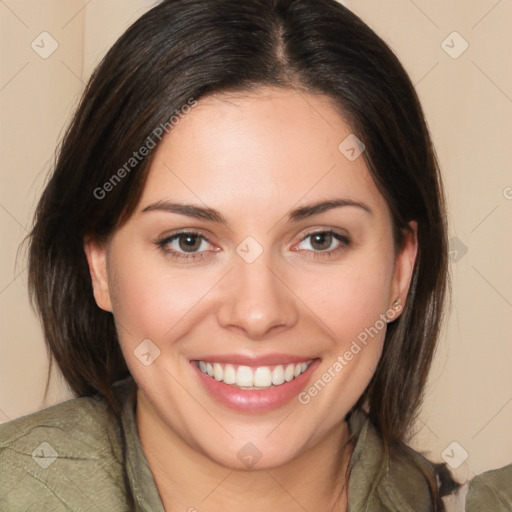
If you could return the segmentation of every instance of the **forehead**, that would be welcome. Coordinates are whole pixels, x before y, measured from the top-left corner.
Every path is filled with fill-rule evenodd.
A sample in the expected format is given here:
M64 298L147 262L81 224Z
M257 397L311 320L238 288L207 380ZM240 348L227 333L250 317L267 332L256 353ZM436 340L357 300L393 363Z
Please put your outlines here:
M214 205L219 208L236 209L237 214L257 208L263 211L273 205L286 203L289 209L302 200L306 203L313 199L345 196L372 203L375 208L387 209L385 202L375 185L368 170L363 155L353 160L353 152L347 152L347 144L358 150L351 127L342 117L330 98L289 89L262 88L251 92L226 93L202 98L174 127L161 143L153 160L141 202L142 209L148 202L168 199L201 202Z

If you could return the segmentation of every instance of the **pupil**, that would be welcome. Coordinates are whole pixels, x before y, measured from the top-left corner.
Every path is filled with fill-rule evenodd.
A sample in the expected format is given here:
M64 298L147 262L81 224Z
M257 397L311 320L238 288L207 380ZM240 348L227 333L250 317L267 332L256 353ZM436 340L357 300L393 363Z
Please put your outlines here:
M328 248L331 244L331 240L332 236L329 232L324 234L317 234L313 236L313 239L312 244L315 249L315 244L318 242L320 246L321 247L316 247L316 248L320 250L324 250Z
M194 235L185 235L181 237L180 238L180 249L190 252L193 252L189 250L192 250L197 249L200 245L200 241L198 237Z

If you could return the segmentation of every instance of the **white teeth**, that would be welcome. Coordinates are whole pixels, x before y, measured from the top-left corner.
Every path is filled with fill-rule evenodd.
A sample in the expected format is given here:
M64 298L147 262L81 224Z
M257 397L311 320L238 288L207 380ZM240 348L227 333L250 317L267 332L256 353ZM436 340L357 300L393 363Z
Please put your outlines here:
M274 369L272 373L272 384L275 385L279 385L283 383L284 383L285 379L284 373L284 369L282 365L277 365Z
M215 362L213 366L214 376L215 380L219 381L223 379L223 370L220 364L216 363Z
M235 384L236 382L236 373L234 367L231 365L226 365L224 369L223 381L227 384Z
M243 389L266 389L272 386L277 386L290 381L297 377L307 370L312 361L304 362L295 364L291 363L284 365L276 365L275 367L263 366L255 368L241 365L235 369L235 365L212 362L199 361L198 364L201 371L211 377L218 381L222 381L227 384L236 386Z
M236 383L238 386L251 387L253 386L253 373L250 367L244 366L239 366L236 375Z
M294 377L294 373L295 365L291 364L289 364L286 368L284 373L285 377L285 379L287 382L291 381Z
M272 385L272 373L268 367L258 367L254 373L254 381L253 385L257 387L268 387Z

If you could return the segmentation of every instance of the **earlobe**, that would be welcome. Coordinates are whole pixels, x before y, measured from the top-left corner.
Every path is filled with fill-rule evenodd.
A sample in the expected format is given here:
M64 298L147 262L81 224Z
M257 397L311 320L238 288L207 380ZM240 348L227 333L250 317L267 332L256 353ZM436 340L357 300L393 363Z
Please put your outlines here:
M417 235L417 230L418 226L416 221L410 221L409 228L404 233L404 238L402 247L400 251L396 256L394 273L389 302L390 308L397 312L398 317L405 305L411 282L417 255L418 246ZM400 307L397 309L397 304Z
M89 268L95 300L98 306L102 309L106 311L112 312L112 307L109 288L107 266L107 244L101 244L90 237L85 237L83 245Z

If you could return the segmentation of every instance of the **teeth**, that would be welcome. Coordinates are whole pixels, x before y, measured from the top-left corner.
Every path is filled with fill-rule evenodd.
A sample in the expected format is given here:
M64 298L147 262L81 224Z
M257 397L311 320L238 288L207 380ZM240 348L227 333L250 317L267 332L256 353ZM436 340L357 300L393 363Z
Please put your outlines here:
M267 389L273 386L277 386L292 380L305 372L313 360L296 364L290 363L286 365L264 366L253 368L246 366L235 366L230 364L212 363L203 361L199 361L199 368L204 373L218 381L222 381L227 384L236 386L242 389Z
M214 376L215 380L219 381L223 379L223 371L221 365L217 363L214 363L213 368Z
M272 372L272 384L275 385L279 385L285 382L285 376L284 369L282 365L277 365Z
M253 380L253 372L249 367L245 366L239 366L236 375L236 382L237 386L250 387L254 385Z
M291 381L294 377L294 373L295 365L293 364L289 364L286 368L285 372L284 373L285 379L287 382Z
M236 373L233 366L231 365L227 365L224 369L223 381L227 384L235 384L236 382Z
M257 387L270 387L272 384L272 375L271 370L267 367L258 367L254 373L253 381L254 381L253 385Z

